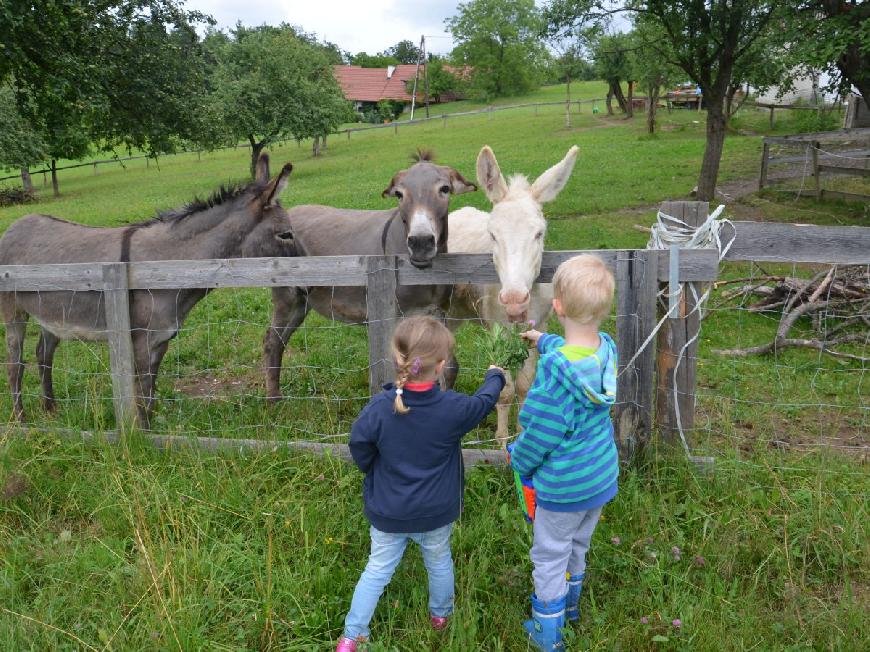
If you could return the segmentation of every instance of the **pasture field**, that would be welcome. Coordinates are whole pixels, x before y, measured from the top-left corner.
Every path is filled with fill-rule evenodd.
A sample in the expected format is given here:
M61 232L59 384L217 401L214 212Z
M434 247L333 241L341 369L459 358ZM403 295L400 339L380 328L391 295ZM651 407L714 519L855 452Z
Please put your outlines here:
M99 432L115 427L105 347L63 342L54 361L58 414L42 414L35 368L24 377L31 432L27 438L0 431L0 647L11 649L243 649L328 650L339 634L353 587L366 558L368 542L357 470L337 460L276 452L216 455L189 451L155 452L134 437L120 448L65 441L57 435L66 430ZM661 450L623 473L620 497L608 507L592 548L581 626L573 630L569 649L675 650L782 649L860 650L870 642L870 538L866 449L870 435L866 370L859 362L837 361L796 349L766 358L724 359L710 351L767 342L776 330L777 316L751 314L715 294L700 346L698 430L690 435L694 447L717 456L716 472L704 477L691 472L682 456ZM439 160L473 179L476 155L483 143L492 146L504 172L538 175L577 143L581 151L571 182L548 207L548 249L644 247L647 237L632 227L653 222L657 202L684 197L695 183L704 144L704 115L689 111L661 112L662 132L650 139L640 116L631 123L583 108L566 130L562 108L520 109L418 125L331 138L324 156L313 160L305 143L272 147L273 169L289 159L296 165L283 201L381 209L393 204L379 195L416 146L433 147ZM287 348L282 387L288 398L275 408L265 407L260 354L270 308L268 290L216 291L195 308L162 364L155 430L167 433L341 442L368 395L365 331L311 315ZM528 609L530 533L517 512L510 478L502 468L469 471L466 509L454 539L457 579L457 617L444 637L428 632L421 560L412 552L385 594L374 623L375 649L525 650L519 623ZM168 156L147 168L143 161L60 172L62 198L42 197L37 205L0 209L0 231L22 214L38 211L93 225L118 225L148 218L247 173L249 150ZM739 218L868 226L868 210L858 204L818 203L775 191L731 201L726 214ZM727 138L721 178L728 190L756 174L766 114L747 111L736 134ZM459 331L460 390L472 391L487 364L476 345L480 328L469 324ZM724 278L771 273L813 274L813 270L728 264ZM455 197L451 206L488 206L480 192ZM494 427L494 415L471 438L489 445ZM550 87L524 101L547 101L565 88ZM31 325L26 352L32 361L37 330ZM795 116L777 120L776 133L786 133ZM0 411L12 413L4 381ZM581 97L592 97L596 87L577 84Z

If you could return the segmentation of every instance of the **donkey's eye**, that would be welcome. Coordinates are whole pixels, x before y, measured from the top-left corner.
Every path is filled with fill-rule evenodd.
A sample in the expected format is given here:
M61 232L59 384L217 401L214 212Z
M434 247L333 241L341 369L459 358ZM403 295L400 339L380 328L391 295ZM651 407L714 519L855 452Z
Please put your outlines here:
M536 232L535 238L536 240L540 240L543 237L544 233L545 232L541 231L537 233Z
M447 194L450 192L450 188L448 185L444 185L440 187L439 191L443 194Z
M493 242L496 242L496 237L491 233L490 232L490 237Z
M401 191L397 190L394 191L394 196L400 200L403 198L403 194Z

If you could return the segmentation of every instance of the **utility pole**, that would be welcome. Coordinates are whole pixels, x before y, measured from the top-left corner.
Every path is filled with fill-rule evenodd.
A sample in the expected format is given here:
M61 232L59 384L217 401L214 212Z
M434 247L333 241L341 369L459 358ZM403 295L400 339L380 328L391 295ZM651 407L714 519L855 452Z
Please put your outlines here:
M430 118L429 111L429 91L428 68L428 62L426 58L425 34L421 38L421 44L420 48L421 54L424 64L424 83L425 105L426 118Z
M413 88L411 109L410 116L410 121L414 120L414 114L415 108L420 66L423 55L424 42L425 36L421 36L421 42L416 63L414 84ZM426 79L426 94L427 99L426 104L426 116L428 117L428 76Z

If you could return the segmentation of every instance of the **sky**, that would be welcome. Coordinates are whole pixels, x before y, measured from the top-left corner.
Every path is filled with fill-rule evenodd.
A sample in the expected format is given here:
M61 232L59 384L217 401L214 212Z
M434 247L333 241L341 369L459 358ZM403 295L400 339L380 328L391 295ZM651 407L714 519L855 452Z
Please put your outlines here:
M457 0L210 0L186 0L184 7L201 11L215 17L218 28L230 28L239 21L248 26L286 22L317 34L320 39L329 41L354 54L361 51L375 54L403 40L410 40L418 44L421 35L426 35L427 51L443 55L453 48L452 40L444 30L444 19L456 14Z

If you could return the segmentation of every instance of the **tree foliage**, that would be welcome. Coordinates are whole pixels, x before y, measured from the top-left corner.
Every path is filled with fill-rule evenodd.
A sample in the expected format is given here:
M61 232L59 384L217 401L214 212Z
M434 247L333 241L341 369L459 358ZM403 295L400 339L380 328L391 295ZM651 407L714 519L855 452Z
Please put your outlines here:
M27 168L32 165L46 159L46 146L40 133L32 128L26 119L20 113L15 92L11 85L0 85L0 167Z
M403 40L388 48L378 55L382 57L388 57L396 60L402 64L416 64L422 53L419 47L409 40Z
M227 38L215 39L216 66L212 82L212 112L223 126L231 142L248 141L252 149L251 172L253 177L257 158L264 147L282 137L302 138L326 135L349 115L349 107L334 77L328 53L301 38L289 26L248 28L238 26Z
M472 0L458 5L458 13L445 22L457 45L452 54L455 65L471 67L469 90L472 95L485 98L523 93L537 86L540 82L543 62L547 54L540 37L542 26L541 15L532 0Z
M380 54L376 55L371 55L364 52L360 52L350 58L352 65L360 66L364 68L385 68L391 65L396 66L401 63L397 58L391 55Z

